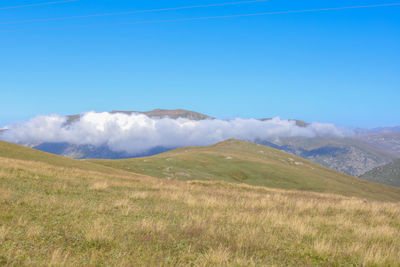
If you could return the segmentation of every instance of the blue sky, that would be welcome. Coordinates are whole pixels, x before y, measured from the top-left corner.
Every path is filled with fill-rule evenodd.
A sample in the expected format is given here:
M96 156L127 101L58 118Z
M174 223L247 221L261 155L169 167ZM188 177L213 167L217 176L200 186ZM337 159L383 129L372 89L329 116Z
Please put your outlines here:
M395 3L397 1L371 0L318 0L292 1L286 0L192 9L53 21L10 24L9 22L61 17L232 2L236 0L134 1L110 0L79 0L67 3L1 10L4 7L46 2L46 0L3 0L0 7L0 89L1 94L0 127L16 120L24 120L40 114L73 114L85 111L134 110L149 110L155 108L183 108L197 111L221 118L246 117L270 117L295 118L311 121L331 122L343 126L370 127L400 125L400 6L352 9L303 13L187 21L138 24L123 24L129 22L177 19L253 13ZM110 27L103 24L119 24Z

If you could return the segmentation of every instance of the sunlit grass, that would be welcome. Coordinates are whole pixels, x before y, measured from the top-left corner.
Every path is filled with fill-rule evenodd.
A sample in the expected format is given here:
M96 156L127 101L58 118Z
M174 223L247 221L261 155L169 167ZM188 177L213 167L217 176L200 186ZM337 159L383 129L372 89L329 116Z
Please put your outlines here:
M57 167L42 163L0 158L0 265L117 265L121 266L142 265L193 265L197 266L268 265L384 265L398 266L400 262L400 203L378 202L329 194L285 190L234 184L220 181L180 181L159 179L136 175L114 175L76 169Z

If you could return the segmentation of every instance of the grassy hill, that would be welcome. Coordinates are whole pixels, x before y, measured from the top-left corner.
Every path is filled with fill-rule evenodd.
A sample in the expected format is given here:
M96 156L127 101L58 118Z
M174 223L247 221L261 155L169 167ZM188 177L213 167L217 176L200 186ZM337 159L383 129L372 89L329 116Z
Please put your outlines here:
M76 160L65 157L52 154L10 143L2 141L0 141L0 157L12 159L27 160L40 162L66 168L76 168L84 170L101 172L106 173L123 173L123 171L114 169L89 162Z
M361 178L376 182L377 182L400 187L400 160L398 160L393 162L386 165L375 168L362 176L361 177Z
M183 266L288 266L399 266L400 243L394 240L400 240L400 203L373 201L331 194L277 189L216 181L185 181L161 179L125 172L106 173L111 169L87 162L68 159L1 142L0 158L0 265L9 266ZM300 178L305 179L306 168L316 168L312 164L293 157L293 164L288 154L233 140L208 148L190 148L176 151L161 159L168 162L167 158L185 159L196 160L195 151L204 162L197 162L201 169L210 165L210 161L223 155L219 162L232 161L267 162L272 166L276 156L289 174L296 169ZM237 171L230 165L223 166L232 168L226 172ZM212 170L220 172L219 168L212 166ZM295 165L299 161L306 165ZM191 155L181 158L184 153ZM233 158L241 156L241 160Z
M193 147L183 148L150 157L118 160L90 160L91 162L115 168L160 178L184 180L221 180L230 182L286 189L306 190L320 192L338 193L343 195L382 200L399 200L400 189L373 183L337 172L306 160L278 150L248 142L231 139L208 147Z

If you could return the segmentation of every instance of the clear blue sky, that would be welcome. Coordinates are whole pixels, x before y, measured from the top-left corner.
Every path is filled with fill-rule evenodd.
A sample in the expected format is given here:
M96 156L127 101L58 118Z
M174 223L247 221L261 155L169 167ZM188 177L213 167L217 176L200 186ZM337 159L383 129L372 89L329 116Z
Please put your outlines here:
M400 124L400 6L343 10L192 21L106 26L102 24L267 12L395 3L397 1L375 0L307 0L303 1L273 0L268 2L148 13L17 24L3 24L14 21L174 7L231 2L236 0L174 0L164 1L86 0L42 6L8 9L2 7L49 2L45 0L2 0L0 8L0 126L42 114L72 114L92 110L98 111L121 110L149 110L155 108L183 108L197 111L221 118L244 117L270 117L295 118L311 121L333 122L339 125L369 127Z

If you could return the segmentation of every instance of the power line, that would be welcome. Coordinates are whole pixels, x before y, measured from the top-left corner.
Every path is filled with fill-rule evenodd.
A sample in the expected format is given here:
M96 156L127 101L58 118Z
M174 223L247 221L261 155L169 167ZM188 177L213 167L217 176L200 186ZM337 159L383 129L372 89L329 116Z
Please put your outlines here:
M163 23L172 22L178 22L191 21L202 20L217 19L230 18L247 17L254 16L277 15L282 14L305 13L328 11L342 10L351 9L372 8L381 7L400 6L400 3L393 3L389 4L368 5L360 6L341 7L331 8L314 9L302 10L296 10L282 11L259 13L242 14L232 15L217 16L207 17L185 18L180 19L158 20L148 21L128 22L101 24L88 25L76 26L58 27L57 29L64 28L62 29L83 28L88 28L102 26L132 25L137 24ZM0 32L26 31L41 30L47 30L43 28L30 28L32 29L10 30L11 31L4 30ZM49 29L56 29L54 28L46 28Z
M178 10L191 9L198 8L215 7L220 6L235 5L255 3L262 2L266 2L270 0L252 0L250 1L233 2L225 3L214 4L202 5L190 6L178 7L168 8L156 9L144 10L130 11L111 13L96 14L64 17L51 18L43 19L30 20L18 21L4 22L0 22L0 24L16 24L36 22L43 22L63 20L86 18L98 17L118 15L123 15L141 13L145 13L158 12Z
M280 11L274 12L259 13L241 14L235 15L213 16L208 17L186 18L181 19L159 20L150 21L128 22L115 23L92 25L93 26L101 26L99 25L106 26L120 25L143 24L152 23L175 22L190 21L201 20L216 19L229 18L246 17L255 16L276 15L280 14L301 13L317 12L326 11L342 10L349 9L374 8L379 7L400 6L400 3L393 3L389 4L368 5L360 6L343 7L331 8L313 9L303 10Z
M62 1L57 1L41 3L32 4L16 6L2 7L0 7L0 10L13 9L29 7L34 7L38 6L51 5L63 3L74 2L79 0L64 0Z

